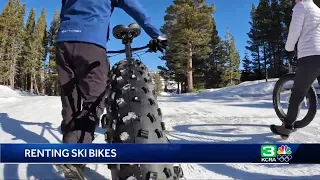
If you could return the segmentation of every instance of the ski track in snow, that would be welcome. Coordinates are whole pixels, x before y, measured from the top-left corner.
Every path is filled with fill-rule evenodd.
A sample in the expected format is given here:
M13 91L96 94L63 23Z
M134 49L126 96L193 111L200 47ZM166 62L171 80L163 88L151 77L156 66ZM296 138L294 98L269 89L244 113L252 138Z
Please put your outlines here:
M269 124L280 124L280 120L276 116L272 106L272 92L275 80L266 83L262 81L246 82L236 86L212 90L207 90L198 94L175 95L165 94L157 99L163 113L163 119L166 124L168 136L172 143L297 143L319 143L319 116L307 127L296 132L286 141L282 141L279 137L272 135L269 129ZM61 143L62 136L60 132L61 112L60 97L36 96L12 90L4 86L0 86L0 143ZM320 179L320 165L268 165L246 164L182 164L186 179L295 179ZM62 175L57 173L51 165L21 164L0 164L0 179L63 179ZM86 169L85 173L87 180L100 179L111 179L110 173L106 165L90 165ZM95 143L104 143L103 130L98 128Z

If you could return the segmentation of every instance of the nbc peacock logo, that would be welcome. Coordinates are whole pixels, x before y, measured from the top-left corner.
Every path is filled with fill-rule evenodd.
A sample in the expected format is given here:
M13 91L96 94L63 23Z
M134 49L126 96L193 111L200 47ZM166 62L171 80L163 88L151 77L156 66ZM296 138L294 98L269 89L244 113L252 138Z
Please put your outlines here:
M280 145L282 146L278 147L277 154L277 159L278 161L288 163L292 158L292 152L290 147L286 145Z

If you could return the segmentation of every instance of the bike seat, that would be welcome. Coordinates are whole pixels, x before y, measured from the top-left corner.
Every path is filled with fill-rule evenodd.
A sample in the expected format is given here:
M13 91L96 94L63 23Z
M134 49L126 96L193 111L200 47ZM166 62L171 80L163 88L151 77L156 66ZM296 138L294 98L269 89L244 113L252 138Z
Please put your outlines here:
M118 25L113 28L113 36L117 39L122 39L124 35L126 35L130 34L134 37L132 38L138 37L141 33L141 29L139 25L134 23L133 23L128 26L122 25Z

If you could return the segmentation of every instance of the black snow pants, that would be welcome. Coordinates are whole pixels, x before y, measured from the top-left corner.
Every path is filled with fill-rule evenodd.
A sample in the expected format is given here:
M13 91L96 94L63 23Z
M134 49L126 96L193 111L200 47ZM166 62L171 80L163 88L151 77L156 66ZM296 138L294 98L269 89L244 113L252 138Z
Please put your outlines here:
M297 64L297 68L293 86L290 100L289 101L289 105L288 109L287 116L284 123L287 126L291 126L296 120L299 113L299 107L311 86L315 80L319 78L320 72L320 55L315 55L317 56L311 56L305 57L298 59Z
M63 134L63 143L92 143L94 137L94 133L105 107L104 102L106 92L107 76L110 67L109 62L106 56L106 50L102 47L87 43L75 42L64 42L62 43L58 43L56 47L56 60L59 82L61 91L62 113L62 117L61 130Z

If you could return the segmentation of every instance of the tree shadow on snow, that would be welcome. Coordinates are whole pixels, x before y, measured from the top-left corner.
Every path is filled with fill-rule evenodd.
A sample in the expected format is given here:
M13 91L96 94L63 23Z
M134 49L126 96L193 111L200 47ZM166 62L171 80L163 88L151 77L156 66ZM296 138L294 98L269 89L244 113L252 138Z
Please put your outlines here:
M266 102L267 101L261 102L255 102L249 103L233 104L229 104L223 106L235 106L240 107L257 108L269 108L273 109L274 107L271 99L270 101ZM288 109L288 105L287 107L283 102L281 105L284 109ZM301 106L303 107L301 109L305 110L309 109L305 106ZM320 107L319 105L318 109Z
M277 144L281 143L280 138L276 139L274 138L275 136L271 133L255 133L233 134L241 127L252 127L252 129L261 128L270 128L266 125L250 124L198 124L196 125L180 125L173 127L174 131L169 133L169 135L178 140L169 140L173 143L235 143L239 144L262 143L270 143ZM320 179L320 175L308 176L297 176L293 177L285 176L278 176L269 174L265 174L256 172L250 172L235 168L227 165L219 164L202 164L200 165L209 170L218 174L224 175L234 179L298 179ZM272 168L281 167L285 168L292 167L296 167L299 165L273 165L259 165L260 169L265 168ZM235 141L229 142L221 140L216 140L217 139L225 138L229 139L236 138L244 138ZM203 130L203 127L215 127L211 130ZM200 137L202 136L213 137L218 137L215 139L210 141L210 138ZM179 136L178 132L185 133L189 133L189 135L183 134ZM198 128L202 126L202 130L193 129ZM189 140L194 134L193 140ZM309 166L312 168L312 165Z
M249 103L233 104L229 104L224 106L234 106L241 107L256 108L271 108L273 109L274 107L272 102L270 99L270 102L257 102Z
M61 139L54 134L53 131L59 131L60 132L59 128L53 128L51 123L47 122L42 123L32 122L27 122L9 117L7 113L0 113L0 122L1 128L4 132L13 136L12 140L21 140L27 143L51 143L44 136L45 131L49 132L58 142L62 143ZM28 164L27 167L27 172L26 172L28 179L32 178L33 179L65 179L54 169L53 165L47 164ZM3 178L9 180L18 179L22 179L19 176L19 167L22 164L4 164L3 174ZM42 128L40 135L27 129L23 127L28 125L35 126L41 126ZM89 179L105 179L103 176L89 169Z
M158 98L158 102L168 102L167 98L170 97L170 102L198 102L200 101L209 102L211 101L215 103L228 103L238 101L242 101L245 97L247 102L249 99L250 101L261 100L268 100L270 99L269 95L257 94L258 95L250 94L241 94L241 96L237 94L225 94L217 92L204 92L206 93L196 94L189 94L175 95L165 96L161 96Z

